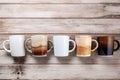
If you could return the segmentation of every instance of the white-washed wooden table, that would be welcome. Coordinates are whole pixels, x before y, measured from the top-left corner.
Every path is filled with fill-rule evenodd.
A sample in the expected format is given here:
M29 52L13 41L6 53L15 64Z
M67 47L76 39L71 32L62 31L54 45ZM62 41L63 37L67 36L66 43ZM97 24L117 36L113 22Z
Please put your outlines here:
M50 53L47 57L41 58L37 58L33 57L28 53L26 51L26 56L23 58L13 58L3 50L2 46L2 42L7 39L9 35L16 34L22 34L26 35L26 38L32 36L30 35L38 34L42 34L49 35L49 39L53 39L52 38L53 35L68 35L72 37L74 40L74 36L75 34L86 35L91 35L95 38L100 35L113 35L117 38L116 39L120 40L120 0L0 0L0 54L0 79L54 79L75 79L73 80L82 79L91 79L89 80L98 79L111 79L115 80L116 79L120 79L120 50L116 51L112 57L102 57L97 55L97 51L93 53L91 57L85 58L76 57L75 52L71 53L69 57L65 57L61 58L54 57L53 52Z

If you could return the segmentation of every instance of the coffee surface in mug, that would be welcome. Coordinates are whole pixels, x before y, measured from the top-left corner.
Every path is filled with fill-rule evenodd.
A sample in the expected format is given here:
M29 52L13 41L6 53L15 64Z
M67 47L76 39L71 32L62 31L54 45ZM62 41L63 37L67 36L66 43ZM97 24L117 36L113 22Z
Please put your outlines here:
M77 55L90 55L91 51L91 37L87 36L83 37L85 36L76 36L77 48Z
M34 56L46 56L47 54L48 47L46 46L48 46L47 37L45 36L38 36L40 37L36 36L32 36L31 38L32 42L31 46L32 44L32 52Z

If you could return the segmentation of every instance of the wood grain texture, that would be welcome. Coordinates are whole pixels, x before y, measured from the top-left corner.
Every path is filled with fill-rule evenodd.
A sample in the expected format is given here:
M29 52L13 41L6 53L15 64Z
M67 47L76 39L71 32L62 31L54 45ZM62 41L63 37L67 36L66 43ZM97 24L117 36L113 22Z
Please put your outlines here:
M120 34L120 25L119 27L120 23L119 24L120 20L120 19L0 19L0 31L1 35L3 33L8 33L8 34L12 33L16 34L17 33L31 33L29 34L34 33L78 33L95 34Z
M59 58L54 56L53 51L49 53L47 57L43 57L39 58L33 57L30 53L26 52L26 56L21 58L14 58L9 54L5 51L3 50L2 43L4 40L8 39L8 36L14 34L14 35L19 34L24 34L27 38L35 34L42 34L49 35L49 39L52 40L52 36L55 35L69 35L73 40L75 34L84 34L91 35L95 38L99 35L114 35L120 42L120 0L0 0L0 78L1 80L8 79L13 79L11 80L20 79L24 80L26 79L30 79L34 80L41 79L47 79L51 80L56 79L63 79L70 80L68 79L79 80L120 80L120 50L116 51L113 56L105 57L99 56L97 55L97 51L94 52L91 57L85 58L80 57L76 57L75 52L71 53L68 57ZM54 33L55 34L50 34L50 33Z
M75 80L80 79L97 79L95 78L100 79L120 79L120 67L119 67L120 65L73 65L75 66L71 65L25 65L20 67L22 67L21 73L22 71L21 77L20 75L20 79L75 79L73 80L77 79ZM35 76L37 77L34 77Z
M1 4L0 7L0 18L120 18L120 13L119 8L120 10L120 5L118 4L93 4L95 5L91 4L34 4L36 5L30 4Z
M97 80L101 79L103 80L103 79L107 80L112 79L116 80L120 78L120 67L119 67L120 65L25 65L21 64L23 65L8 65L0 66L0 79L30 79L34 80L39 79L63 79L61 80L66 79L75 79L73 80L78 79L76 80L80 79L80 80L82 79L84 80L89 79L87 80L95 79L99 79Z
M1 0L0 3L120 3L120 0L53 0L55 1L51 0Z
M69 64L73 65L77 65L75 64L80 65L87 64L85 65L90 64L88 65L92 64L90 65L98 64L109 65L113 64L111 65L115 64L114 65L120 64L120 60L119 57L116 56L120 56L119 51L115 52L113 56L106 56L108 57L103 56L99 56L97 53L97 51L93 53L91 57L84 58L82 57L76 57L75 52L70 54L68 57L61 57L63 58L55 57L52 52L50 55L49 53L48 57L42 58L36 58L30 55L26 56L25 60L23 61L25 61L24 64L51 64L62 65L64 64L71 65Z
M120 64L120 57L119 59L120 54L119 51L115 52L113 56L105 56L107 57L103 56L100 56L96 53L98 52L94 52L91 57L84 58L82 57L76 57L75 52L70 54L68 57L61 57L63 58L56 57L52 54L54 53L50 53L47 57L35 57L31 56L28 52L26 55L26 57L20 58L12 58L12 56L4 51L5 50L0 50L1 55L0 56L0 63L1 65L10 64L25 64L34 65L39 64L37 65L43 64L48 65L52 64L61 65L67 64L68 65L93 65L97 64L100 65L98 64L105 65L109 65L113 64L111 65L116 65Z
M20 76L16 73L18 73L19 67L18 66L6 65L2 66L0 63L0 79L4 80L7 79L16 79Z

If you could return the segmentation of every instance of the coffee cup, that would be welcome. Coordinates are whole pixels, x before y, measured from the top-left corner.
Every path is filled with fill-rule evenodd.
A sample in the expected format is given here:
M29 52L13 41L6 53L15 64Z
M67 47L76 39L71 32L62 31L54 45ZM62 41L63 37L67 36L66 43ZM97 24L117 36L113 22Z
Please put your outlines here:
M86 35L77 35L76 34L75 39L77 46L76 52L76 56L83 57L88 57L92 55L90 54L98 48L98 44L97 40L91 38L93 37ZM92 43L93 41L96 45L93 50L92 47Z
M65 36L59 35L61 36L57 35L59 36L53 36L54 52L54 55L58 57L64 57L69 55L69 53L74 51L76 47L76 44L74 40L71 40L69 36ZM72 42L73 43L73 47L70 51L69 49L69 45L71 45L68 43Z
M3 43L3 46L4 50L11 54L11 56L16 57L21 57L25 56L25 50L24 46L25 36L23 35L11 35L10 37L9 35L9 40L5 40ZM10 45L10 49L7 49L6 47L7 41Z
M33 56L38 57L42 57L47 56L47 53L51 51L53 47L53 45L51 41L48 41L48 37L45 35L33 35L33 37L32 35L30 39L29 37L25 42L25 47L28 52L32 53ZM27 46L27 45L30 40L30 49L29 46ZM50 47L48 50L48 46L50 45Z
M115 40L114 36L99 36L97 39L99 44L98 51L98 55L108 56L109 55L113 55L113 52L118 50L120 45L119 41L117 40ZM114 43L118 44L117 45L115 49Z

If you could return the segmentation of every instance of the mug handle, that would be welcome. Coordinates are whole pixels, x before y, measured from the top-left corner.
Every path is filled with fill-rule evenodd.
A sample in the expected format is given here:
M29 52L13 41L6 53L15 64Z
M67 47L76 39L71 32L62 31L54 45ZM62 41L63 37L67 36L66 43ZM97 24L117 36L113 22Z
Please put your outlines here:
M46 52L50 52L53 48L53 44L52 41L49 40L48 42L50 45L50 49Z
M95 42L96 43L96 47L91 50L92 52L96 50L98 48L98 44L97 40L93 39L92 38L92 42Z
M11 51L12 50L8 50L5 46L6 44L6 42L10 42L10 40L6 40L3 42L3 46L4 50L10 53Z
M117 43L117 47L113 50L116 51L119 49L120 44L118 40L115 40L113 41Z
M32 52L27 46L28 41L32 40L30 39L32 38L28 38L25 42L25 46L26 50L30 53L32 53Z
M69 49L69 52L73 52L75 50L76 46L76 45L75 41L70 39L69 42L72 42L74 46L70 51Z

